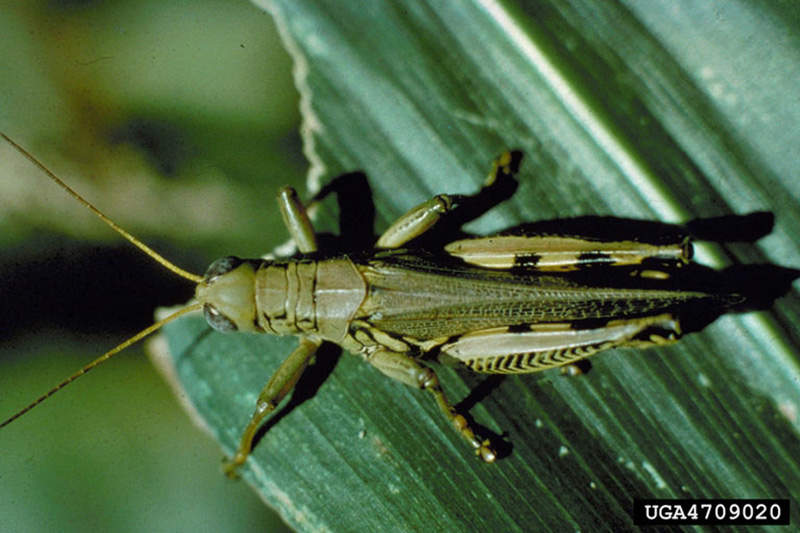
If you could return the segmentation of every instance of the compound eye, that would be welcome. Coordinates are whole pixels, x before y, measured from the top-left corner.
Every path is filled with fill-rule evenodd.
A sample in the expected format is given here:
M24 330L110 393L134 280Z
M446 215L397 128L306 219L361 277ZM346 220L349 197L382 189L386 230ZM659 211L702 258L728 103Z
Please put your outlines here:
M204 317L209 325L214 329L221 332L226 332L235 331L238 329L235 323L222 314L213 306L209 304L205 304L203 308Z
M243 262L240 258L233 256L228 256L216 260L210 265L205 273L204 278L206 283L210 283L216 278L233 270Z

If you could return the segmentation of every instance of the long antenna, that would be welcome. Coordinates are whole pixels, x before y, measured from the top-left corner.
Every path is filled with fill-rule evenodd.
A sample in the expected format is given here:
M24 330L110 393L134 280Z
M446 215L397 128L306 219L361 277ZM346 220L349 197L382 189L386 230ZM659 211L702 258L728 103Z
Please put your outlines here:
M70 187L31 154L5 134L0 131L0 135L18 151L79 202L85 206L109 226L118 233L149 256L166 268L176 274L195 283L199 283L203 281L203 277L184 270L170 262L138 239L119 226Z
M167 323L189 312L200 309L203 305L200 303L195 303L179 310L171 314L167 317L153 324L86 365L64 380L44 394L9 418L0 423L0 428L6 426L49 398L58 391L126 348L159 329Z
M0 136L74 198L90 210L104 222L123 237L170 271L186 279L199 283L203 282L203 277L186 271L173 264L115 223L70 187L31 154L5 134L0 131ZM54 394L77 379L131 345L159 329L169 322L185 314L202 308L203 303L194 303L177 311L148 327L86 365L9 418L0 423L0 428L6 426L49 398Z

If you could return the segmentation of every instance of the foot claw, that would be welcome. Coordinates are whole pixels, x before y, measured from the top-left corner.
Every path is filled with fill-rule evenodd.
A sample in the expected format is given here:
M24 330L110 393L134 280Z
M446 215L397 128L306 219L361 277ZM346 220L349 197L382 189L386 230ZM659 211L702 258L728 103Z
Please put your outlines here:
M232 460L223 459L223 474L230 479L239 479L240 476L237 470L242 465L244 461L239 459L237 455Z

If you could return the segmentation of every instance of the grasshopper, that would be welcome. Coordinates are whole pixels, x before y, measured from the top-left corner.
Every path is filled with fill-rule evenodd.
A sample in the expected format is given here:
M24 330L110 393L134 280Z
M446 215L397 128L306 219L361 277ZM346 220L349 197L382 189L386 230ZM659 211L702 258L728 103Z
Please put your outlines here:
M458 413L448 400L429 361L455 362L481 373L527 373L568 365L598 352L617 347L644 347L674 342L682 335L677 310L687 305L728 304L737 296L684 288L670 283L672 276L691 261L692 245L687 237L656 245L632 240L607 241L578 236L505 234L456 240L434 250L412 244L472 196L440 194L406 212L379 237L373 248L356 253L329 256L319 250L314 228L296 192L287 186L279 192L278 201L285 225L300 253L296 257L274 260L225 257L213 262L202 277L173 265L110 220L10 138L2 136L69 193L120 234L171 271L196 283L195 301L103 354L0 425L5 426L108 358L186 312L201 310L210 326L219 331L296 335L300 341L263 388L234 455L226 464L226 474L233 475L249 456L258 427L290 392L322 343L331 342L360 357L390 378L430 393L444 416L483 461L491 463L498 457L489 440L480 438L463 415ZM517 173L523 155L518 151L509 151L495 160L484 188Z

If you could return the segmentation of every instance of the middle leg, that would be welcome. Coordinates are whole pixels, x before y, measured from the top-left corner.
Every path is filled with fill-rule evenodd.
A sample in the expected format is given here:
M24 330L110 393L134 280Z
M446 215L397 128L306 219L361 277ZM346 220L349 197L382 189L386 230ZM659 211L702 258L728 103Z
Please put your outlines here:
M459 202L475 197L473 196L440 194L414 207L394 222L381 236L376 244L376 248L398 248L413 239L420 236L431 228L445 215L458 207ZM504 153L494 161L492 169L482 189L491 187L502 178L510 178L518 171L522 156L521 151L510 151Z
M425 390L432 394L440 410L460 435L469 442L483 461L488 463L495 462L496 454L488 440L480 440L470 426L465 417L457 412L447 399L436 374L432 369L424 366L406 354L380 348L367 357L368 361L384 374L407 385Z

